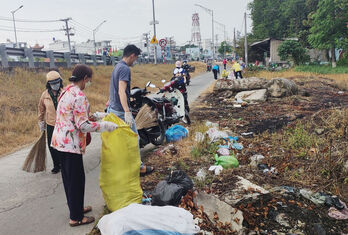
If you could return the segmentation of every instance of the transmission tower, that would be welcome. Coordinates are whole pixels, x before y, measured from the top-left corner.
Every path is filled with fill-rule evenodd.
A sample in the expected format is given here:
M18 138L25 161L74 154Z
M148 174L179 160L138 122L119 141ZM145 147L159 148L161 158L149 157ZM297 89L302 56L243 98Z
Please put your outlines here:
M200 46L201 40L200 26L199 19L199 15L198 13L194 13L192 17L192 31L191 42L196 45Z

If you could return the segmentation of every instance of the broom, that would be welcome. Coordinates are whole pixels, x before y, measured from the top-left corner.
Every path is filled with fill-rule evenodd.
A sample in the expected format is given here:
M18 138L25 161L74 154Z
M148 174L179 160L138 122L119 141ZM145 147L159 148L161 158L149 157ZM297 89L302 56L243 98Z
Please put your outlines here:
M47 132L43 131L40 137L34 145L25 160L22 169L27 172L36 172L45 171L46 169L46 133ZM33 161L34 162L34 166L32 168L32 166Z
M136 126L138 130L145 128L148 128L159 125L158 124L157 119L158 118L157 113L156 111L152 109L149 105L145 104L140 110L135 119Z

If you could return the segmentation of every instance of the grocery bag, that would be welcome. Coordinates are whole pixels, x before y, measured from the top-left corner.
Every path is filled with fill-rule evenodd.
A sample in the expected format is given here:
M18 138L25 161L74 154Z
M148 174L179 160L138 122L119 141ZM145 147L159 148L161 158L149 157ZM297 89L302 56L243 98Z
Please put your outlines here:
M142 196L143 192L140 186L140 156L138 142L138 137L125 122L114 114L110 113L102 120L112 122L118 125L118 128L112 132L104 132L101 134L102 142L101 161L99 182L107 208L111 211L115 211L134 203L141 203Z

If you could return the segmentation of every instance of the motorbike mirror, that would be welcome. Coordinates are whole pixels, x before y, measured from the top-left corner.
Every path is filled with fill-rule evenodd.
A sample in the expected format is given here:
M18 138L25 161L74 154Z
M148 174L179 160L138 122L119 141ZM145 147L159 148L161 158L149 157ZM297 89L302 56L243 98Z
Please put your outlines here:
M149 87L154 88L156 88L156 85L154 84L150 84Z
M167 81L163 79L163 80L160 81L163 83L165 83Z
M146 85L146 87L149 87L151 85L151 81L148 81Z

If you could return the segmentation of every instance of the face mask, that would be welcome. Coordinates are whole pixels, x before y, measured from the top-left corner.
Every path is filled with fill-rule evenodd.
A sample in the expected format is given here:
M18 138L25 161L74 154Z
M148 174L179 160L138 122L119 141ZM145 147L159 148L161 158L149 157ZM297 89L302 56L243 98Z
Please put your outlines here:
M85 84L85 88L87 88L91 86L91 81L89 81Z
M58 84L50 84L51 89L55 91L58 91L60 88L60 83L56 83Z

